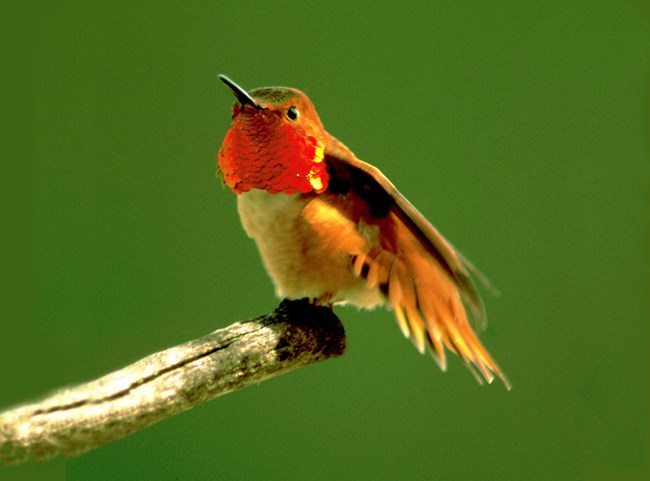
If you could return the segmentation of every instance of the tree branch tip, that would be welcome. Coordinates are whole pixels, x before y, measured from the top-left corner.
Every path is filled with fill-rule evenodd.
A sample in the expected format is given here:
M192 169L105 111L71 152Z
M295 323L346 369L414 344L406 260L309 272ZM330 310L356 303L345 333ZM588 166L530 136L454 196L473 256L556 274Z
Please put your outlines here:
M273 312L249 320L237 322L200 338L155 353L93 381L60 390L36 402L14 407L0 413L0 462L8 466L20 464L30 459L41 461L60 454L72 457L146 427L211 399L321 360L342 355L346 348L345 333L342 323L330 308L315 305L307 300L284 300Z

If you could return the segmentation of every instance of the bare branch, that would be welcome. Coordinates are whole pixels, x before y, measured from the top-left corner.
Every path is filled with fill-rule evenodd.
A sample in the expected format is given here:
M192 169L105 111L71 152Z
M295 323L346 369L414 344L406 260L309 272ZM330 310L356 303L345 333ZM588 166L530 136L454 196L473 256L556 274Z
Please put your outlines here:
M24 405L0 413L0 459L7 465L17 464L32 458L43 460L60 453L71 457L121 437L216 397L306 365L343 354L345 347L345 333L340 322L330 309L314 306L304 301L284 301L272 313L247 321L236 323L205 336L151 355L128 366L91 382L59 391L36 403Z

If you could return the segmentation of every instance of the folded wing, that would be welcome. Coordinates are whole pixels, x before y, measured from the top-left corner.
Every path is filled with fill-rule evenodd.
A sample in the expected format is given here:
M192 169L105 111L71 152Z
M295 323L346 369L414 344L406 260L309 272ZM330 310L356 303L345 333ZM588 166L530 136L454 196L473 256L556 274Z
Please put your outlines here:
M365 252L354 253L351 267L357 276L364 277L370 287L378 287L392 306L399 326L406 337L410 338L421 353L427 348L442 369L446 370L445 348L457 354L475 375L474 365L481 377L489 383L497 376L510 388L508 380L477 337L472 327L485 326L485 312L483 304L468 272L474 269L451 244L402 196L388 179L376 168L359 160L340 142L335 140L325 157L330 177L327 195L346 196L347 205L357 205L354 211L360 218L355 221L379 230L376 242Z

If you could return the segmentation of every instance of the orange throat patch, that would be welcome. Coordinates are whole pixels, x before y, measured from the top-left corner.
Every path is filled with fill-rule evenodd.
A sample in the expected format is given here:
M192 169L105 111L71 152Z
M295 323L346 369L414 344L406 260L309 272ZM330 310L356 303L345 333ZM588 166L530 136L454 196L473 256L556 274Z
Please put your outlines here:
M258 115L253 119L236 120L228 132L218 153L218 161L219 169L224 181L237 195L254 188L265 190L270 193L283 192L287 194L315 192L320 193L327 189L329 178L324 161L324 145L315 138L292 126L279 122L275 115Z

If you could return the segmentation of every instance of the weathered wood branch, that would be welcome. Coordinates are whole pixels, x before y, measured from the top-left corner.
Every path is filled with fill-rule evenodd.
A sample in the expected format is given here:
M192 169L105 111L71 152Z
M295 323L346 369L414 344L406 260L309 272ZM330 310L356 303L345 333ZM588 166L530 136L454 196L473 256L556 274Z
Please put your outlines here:
M272 313L250 320L236 323L205 336L148 356L126 367L93 381L57 392L39 402L20 406L0 413L0 459L7 465L18 464L31 458L43 460L60 453L71 457L126 435L216 397L306 365L343 354L345 347L345 333L342 325L330 309L314 306L304 301L284 301Z

